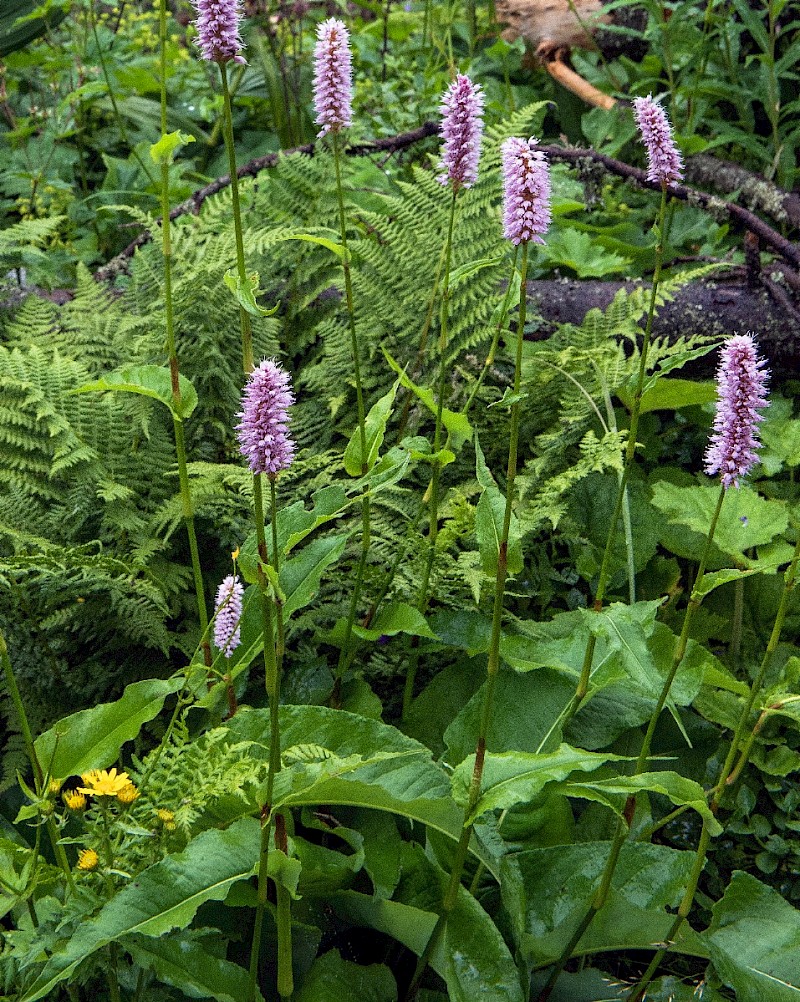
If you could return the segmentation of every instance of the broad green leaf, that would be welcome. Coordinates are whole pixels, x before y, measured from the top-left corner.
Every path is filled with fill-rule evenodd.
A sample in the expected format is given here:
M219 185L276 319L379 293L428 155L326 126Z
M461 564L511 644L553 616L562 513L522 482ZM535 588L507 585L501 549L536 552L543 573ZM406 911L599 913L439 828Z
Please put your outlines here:
M198 403L197 393L189 380L184 375L179 375L180 404L176 406L173 395L170 371L166 367L157 365L141 365L139 366L128 366L108 374L93 382L83 385L70 392L79 393L111 391L116 392L129 392L146 396L159 401L167 407L176 419L182 420L191 415Z
M449 778L443 768L433 762L429 749L384 722L321 706L282 706L281 711L281 741L284 758L296 746L305 746L312 736L315 745L325 751L315 760L289 763L276 778L275 806L346 805L388 811L423 823L458 841L462 829L463 813L451 799ZM257 743L251 752L268 759L269 711L243 707L227 724L231 742L250 741ZM219 820L228 821L231 815L224 815ZM241 811L240 801L233 809Z
M382 636L394 636L401 633L435 639L435 635L428 624L424 616L419 610L407 603L401 602L395 602L383 607L379 614L368 629L358 626L353 626L353 632L363 639L375 641Z
M248 971L239 965L214 955L202 941L187 935L173 935L166 937L156 938L140 935L132 935L123 939L122 945L140 967L153 971L158 981L176 988L186 996L199 999L212 998L220 1002L239 1002L247 996L249 980ZM257 999L262 1000L263 996L257 991Z
M443 934L430 959L431 967L446 981L449 999L454 1002L523 1002L518 973L507 947L496 927L477 901L462 887ZM437 919L436 914L411 905L379 899L352 891L345 891L331 897L331 905L339 915L355 924L375 929L395 939L420 956L424 950Z
M179 676L168 680L145 680L128 685L119 700L79 711L62 719L36 739L35 748L43 768L48 769L52 777L63 779L94 769L107 768L117 760L122 746L137 736L143 724L155 718L160 711L166 698L182 688L185 680Z
M674 411L683 407L708 403L716 400L716 385L712 382L698 382L684 379L660 377L652 388L648 390L643 394L641 402L641 414L661 410Z
M256 296L260 295L260 276L256 271L247 276L247 281L243 282L238 272L228 271L223 276L224 282L242 309L250 315L258 317L269 317L275 315L280 304L268 310L259 306L256 301Z
M363 966L343 959L337 950L332 950L315 959L300 989L294 996L295 1002L340 1002L344 999L356 999L360 1002L394 1002L397 998L397 985L389 968L381 964Z
M596 799L610 807L621 815L625 797L644 791L653 792L666 797L676 806L689 806L703 817L707 823L712 836L720 834L724 830L711 811L703 788L696 782L671 771L656 771L634 776L619 776L611 779L571 781L562 785L563 792L568 796Z
M256 869L260 843L260 824L255 818L241 818L224 831L214 829L203 832L192 841L182 853L167 857L138 874L135 881L127 885L110 900L94 918L81 924L70 940L48 960L38 977L19 1002L29 1002L46 997L56 985L68 977L82 961L110 943L135 934L158 937L174 929L187 927L203 902L223 899L232 885L251 876Z
M156 165L169 164L173 162L175 153L183 146L195 141L194 136L178 131L162 135L158 142L150 146L150 154L153 161Z
M783 503L764 499L747 486L727 490L714 537L714 545L725 554L739 556L752 547L762 546L784 533L788 526L787 506ZM671 523L685 527L703 537L707 534L719 497L720 487L703 485L679 486L663 481L658 481L652 485L653 494L652 503Z
M547 668L534 672L519 673L502 666L497 680L494 701L494 709L486 744L494 752L518 751L531 753L540 751L551 752L559 746L561 737L558 719L574 695L575 684L559 673ZM447 747L446 760L449 765L455 765L474 752L478 736L485 693L485 667L481 665L481 686L468 701L464 700L460 711L444 733L444 740ZM465 668L461 668L461 675L466 674ZM431 686L436 685L437 675Z
M494 479L486 464L480 444L476 436L475 442L477 479L483 490L475 512L475 529L484 572L490 575L496 574L505 516L506 498L498 488ZM509 574L516 575L522 571L523 563L519 522L512 511L509 529L507 551L507 566Z
M775 891L747 873L736 871L722 899L713 906L711 924L702 937L708 946L715 970L724 983L734 989L739 1002L800 1002L800 913Z
M692 594L695 598L703 598L717 588L725 584L751 576L757 573L762 573L762 568L743 570L732 568L729 568L704 574L702 581L695 583Z
M472 821L488 811L509 808L521 803L528 803L550 783L564 780L574 771L593 771L611 761L619 761L621 756L588 752L562 744L556 752L538 754L534 753L510 752L486 755L483 774L482 793L474 811L466 821ZM463 807L467 803L469 787L476 757L472 755L461 762L454 771L452 781L453 799Z
M543 966L556 960L583 918L599 886L610 848L610 842L588 842L511 853L503 861L501 868L501 889L503 902L514 929L514 940L525 959L535 966ZM694 851L680 851L646 843L626 842L622 847L608 900L580 940L574 952L578 955L629 949L653 949L664 939L675 918L665 909L676 907L682 898L695 856ZM676 951L702 957L708 956L706 947L685 924L675 947Z
M316 595L322 576L326 569L338 560L344 550L347 540L346 535L336 535L313 540L308 544L295 556L282 564L280 570L280 585L285 596L284 607L284 615L288 617L295 611L309 604Z
M391 413L399 381L396 381L391 390L382 397L372 406L365 420L366 457L362 457L360 428L356 427L344 452L344 467L349 476L360 477L375 466L384 438L387 423Z
M453 448L456 452L467 441L471 439L473 430L466 416L460 412L454 412L445 407L442 410L442 422L450 437ZM437 411L437 404L434 393L430 389L417 385L384 348L384 354L390 366L397 374L402 385L413 393L435 415Z

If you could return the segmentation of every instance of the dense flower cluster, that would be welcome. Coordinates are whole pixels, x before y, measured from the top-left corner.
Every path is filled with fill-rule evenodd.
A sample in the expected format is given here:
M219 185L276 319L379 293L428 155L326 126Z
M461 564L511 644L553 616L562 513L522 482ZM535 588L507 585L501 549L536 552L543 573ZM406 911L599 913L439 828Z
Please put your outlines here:
M275 360L266 359L251 372L244 390L242 410L239 415L241 420L237 427L241 453L247 460L252 472L274 475L290 466L295 454L295 444L288 434L288 408L294 401L289 376Z
M203 58L220 63L232 61L242 64L246 62L241 53L243 45L239 32L241 16L241 0L193 0L198 15L195 23L198 35L197 43Z
M530 241L541 244L551 222L550 195L551 188L549 168L543 153L536 149L537 139L508 138L502 145L502 154L504 189L504 236L516 245Z
M712 436L705 457L705 470L710 476L720 472L723 487L739 486L739 479L745 476L757 461L757 450L760 444L757 435L757 425L764 417L759 413L768 403L765 395L768 377L763 359L759 358L754 340L749 334L730 338L724 345L717 374L718 398Z
M242 612L243 586L237 575L229 575L221 583L217 591L215 607L214 638L215 645L228 659L241 642L240 629L240 621Z
M482 119L484 98L480 85L475 85L467 75L459 74L444 94L440 108L443 118L440 132L444 142L440 166L444 172L437 179L443 184L451 183L456 191L461 187L469 187L477 181L483 123Z
M637 125L647 152L648 164L647 179L657 183L670 184L681 180L683 176L683 162L674 140L670 123L664 109L651 96L634 99L634 112Z
M336 132L351 125L352 109L352 66L348 30L342 21L331 18L318 25L315 53L315 65L313 85L316 122L323 127L318 135L322 136L330 132Z

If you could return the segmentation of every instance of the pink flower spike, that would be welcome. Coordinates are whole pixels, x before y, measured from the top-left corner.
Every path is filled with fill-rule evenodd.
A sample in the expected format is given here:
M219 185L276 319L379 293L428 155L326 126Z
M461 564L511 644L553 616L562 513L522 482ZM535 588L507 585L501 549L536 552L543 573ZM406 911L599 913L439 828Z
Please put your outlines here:
M192 0L198 15L195 23L198 35L197 44L204 59L221 63L232 61L243 65L246 61L241 54L243 45L239 30L242 15L241 0Z
M241 642L240 631L240 621L242 613L243 586L237 575L229 575L222 582L217 591L215 607L214 636L214 643L227 659Z
M241 453L246 458L253 473L274 475L290 466L295 455L295 444L288 434L288 408L295 402L289 376L275 360L267 359L251 372L244 390L242 409L239 415L241 420L237 427Z
M335 133L352 124L352 65L348 30L342 21L332 18L318 25L315 53L315 65L313 86L316 122L323 127L317 136L321 137L330 132Z
M455 192L461 187L468 188L477 181L483 123L483 112L484 96L479 85L475 85L467 75L459 74L444 94L440 110L443 117L440 134L444 141L440 166L444 172L437 179L443 184L452 183Z
M529 241L540 244L544 243L543 236L548 230L551 220L550 197L551 188L549 166L543 153L536 149L537 139L508 138L501 146L504 186L504 235L516 245Z
M683 160L674 140L671 126L666 113L650 94L647 98L634 98L634 116L647 152L648 164L647 179L660 184L668 184L680 181L683 177Z
M757 434L757 426L764 418L759 412L769 404L766 395L768 373L765 369L766 362L758 356L756 343L750 334L732 337L723 345L717 375L718 397L712 435L705 457L705 469L710 476L720 472L722 485L726 488L739 486L739 479L745 476L757 461L757 450L760 445Z

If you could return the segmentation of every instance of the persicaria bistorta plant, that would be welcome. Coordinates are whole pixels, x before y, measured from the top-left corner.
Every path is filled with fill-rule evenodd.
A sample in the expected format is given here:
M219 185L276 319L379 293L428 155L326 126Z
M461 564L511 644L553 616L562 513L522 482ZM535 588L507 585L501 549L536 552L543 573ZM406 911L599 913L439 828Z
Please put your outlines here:
M726 488L739 486L739 482L757 462L757 450L760 445L757 434L757 426L764 419L760 411L769 404L765 396L768 377L765 361L758 356L756 344L751 334L731 337L723 346L717 375L718 398L712 436L705 457L706 472L710 475L720 473L722 485Z
M683 161L673 137L672 129L666 113L652 96L634 98L634 116L647 152L648 164L647 176L648 180L664 185L680 181L683 176Z
M315 53L315 65L313 86L316 121L322 128L318 135L323 136L330 132L336 132L351 125L352 113L352 63L349 45L349 32L342 21L331 18L318 26Z
M241 453L246 458L253 473L274 476L291 465L295 452L295 444L288 432L288 408L295 402L289 375L277 362L267 358L251 372L244 390L242 410L239 415L241 420L237 427Z
M483 109L484 97L479 85L474 84L468 76L459 73L444 95L440 109L443 117L440 133L444 141L440 166L444 172L437 179L443 184L451 184L455 190L473 185L477 179L481 140L483 129Z
M516 245L528 242L544 244L543 235L548 229L551 221L550 194L551 187L549 169L544 154L536 149L537 139L508 138L502 145L502 156L504 187L504 236Z
M214 639L215 645L228 659L241 642L240 627L240 621L242 612L243 586L237 575L229 575L221 583L216 594L215 609Z
M241 0L193 0L198 15L195 23L198 35L197 43L204 59L220 63L231 61L242 64L247 62L241 54L243 44L239 32L241 16Z

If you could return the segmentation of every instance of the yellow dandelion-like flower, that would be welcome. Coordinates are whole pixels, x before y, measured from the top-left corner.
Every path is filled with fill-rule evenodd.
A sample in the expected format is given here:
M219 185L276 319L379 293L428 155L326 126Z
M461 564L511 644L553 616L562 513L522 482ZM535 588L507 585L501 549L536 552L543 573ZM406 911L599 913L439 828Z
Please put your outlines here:
M158 809L156 812L157 817L161 822L165 824L169 822L174 822L174 813L167 809Z
M62 798L68 809L78 812L84 810L87 805L87 798L76 790L68 791L62 793Z
M131 784L128 774L124 772L117 774L116 767L109 770L94 770L81 776L82 780L86 785L78 788L78 792L92 796L116 796L126 787Z
M93 849L84 849L80 851L78 861L78 868L85 871L92 871L98 866L99 860L97 852Z
M63 780L54 778L49 781L48 788L48 795L56 796L60 792Z
M124 805L128 805L132 803L140 796L140 792L136 786L130 781L126 786L121 789L117 794L117 799Z

